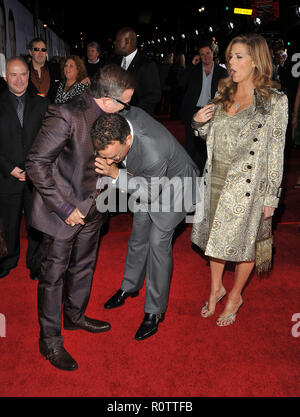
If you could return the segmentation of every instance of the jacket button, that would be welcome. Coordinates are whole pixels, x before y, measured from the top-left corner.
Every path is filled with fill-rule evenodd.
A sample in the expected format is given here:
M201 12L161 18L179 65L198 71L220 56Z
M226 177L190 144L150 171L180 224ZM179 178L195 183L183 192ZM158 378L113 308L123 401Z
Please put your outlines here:
M254 151L250 151L250 155L254 155L256 153Z
M204 183L205 187L207 185L205 180Z
M247 192L246 195L248 197L250 197L250 193Z
M258 128L261 128L262 126L262 124L260 124L259 123Z
M253 141L256 142L259 140L256 138L254 138Z
M248 165L247 168L248 169L250 170L251 168L252 170L252 166L250 165Z
M249 179L246 180L247 183L251 183L251 180Z

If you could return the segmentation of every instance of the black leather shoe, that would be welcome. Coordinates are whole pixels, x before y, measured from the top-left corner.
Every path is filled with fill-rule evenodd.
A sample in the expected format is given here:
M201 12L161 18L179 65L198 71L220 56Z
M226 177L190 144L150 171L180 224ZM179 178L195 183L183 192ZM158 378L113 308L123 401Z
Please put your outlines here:
M164 313L158 314L156 314L146 313L144 319L135 336L136 341L137 340L143 340L153 335L157 332L158 328L158 324L164 320Z
M104 332L110 330L111 326L108 322L106 322L90 318L86 316L84 316L84 320L80 322L73 323L69 321L66 319L64 319L64 329L69 330L84 330L93 333L99 333Z
M31 270L30 273L30 279L36 281L40 280L39 279L40 273L40 271L35 271Z
M130 293L124 291L120 289L104 304L104 308L109 309L117 308L118 307L122 306L125 302L126 298L130 297L133 298L138 296L139 295L139 291L134 292Z
M8 274L9 276L10 270L1 270L0 273L0 278L3 278L7 276Z
M64 348L62 345L60 345L53 348L46 350L40 349L40 353L55 367L61 370L70 371L72 371L78 369L78 364Z

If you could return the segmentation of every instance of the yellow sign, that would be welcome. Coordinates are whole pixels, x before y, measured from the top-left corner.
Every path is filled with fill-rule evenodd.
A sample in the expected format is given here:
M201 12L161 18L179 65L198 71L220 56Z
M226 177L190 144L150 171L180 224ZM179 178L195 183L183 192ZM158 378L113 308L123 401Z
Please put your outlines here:
M238 8L234 8L234 14L252 15L253 9L248 9Z

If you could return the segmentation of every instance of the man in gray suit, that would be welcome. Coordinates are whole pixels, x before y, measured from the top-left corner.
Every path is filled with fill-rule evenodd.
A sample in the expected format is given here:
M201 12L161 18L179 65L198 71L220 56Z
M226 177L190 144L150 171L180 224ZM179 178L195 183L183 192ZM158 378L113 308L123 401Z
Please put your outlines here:
M192 209L196 199L198 169L184 149L167 129L138 107L131 107L131 109L123 112L124 117L119 114L101 115L93 125L91 134L96 151L99 156L96 160L96 173L113 178L112 182L121 191L127 191L134 200L139 199L139 203L131 205L134 213L133 220L133 226L128 247L123 281L120 289L105 303L105 308L110 309L123 305L127 297L134 297L138 295L146 278L145 317L135 336L135 340L143 340L153 335L158 329L158 325L163 319L168 304L169 288L172 271L173 258L172 249L172 239L175 228ZM127 169L120 169L117 164L121 161ZM97 206L100 211L102 206L97 201Z

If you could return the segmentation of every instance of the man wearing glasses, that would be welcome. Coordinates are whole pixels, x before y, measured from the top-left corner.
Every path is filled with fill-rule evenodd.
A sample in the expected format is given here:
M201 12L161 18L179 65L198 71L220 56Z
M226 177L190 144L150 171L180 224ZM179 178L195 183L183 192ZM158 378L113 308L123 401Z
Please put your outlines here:
M55 97L59 82L61 78L59 66L57 64L46 61L47 57L47 47L44 41L39 38L35 38L30 42L29 47L29 53L32 59L31 63L29 66L30 72L29 85L28 90L43 97L47 97L51 102L54 102Z
M130 101L134 90L134 83L130 74L115 64L103 68L99 74L93 78L89 90L60 106L50 105L42 126L28 155L26 166L27 173L37 190L34 195L31 224L43 233L41 273L38 288L38 312L40 327L40 337L39 342L40 352L54 366L62 370L71 371L78 368L77 363L64 348L61 332L61 317L63 312L63 325L65 330L83 330L93 333L101 333L110 329L109 323L87 317L85 313L90 295L93 275L97 257L100 229L107 217L106 213L98 212L95 201L98 194L96 187L98 176L95 172L95 161L94 150L90 134L93 122L103 113L114 113L124 109Z

